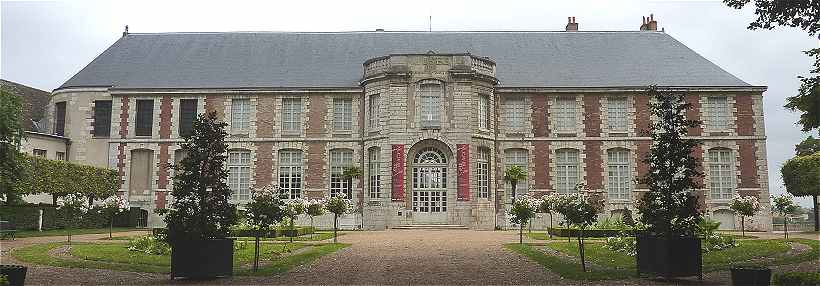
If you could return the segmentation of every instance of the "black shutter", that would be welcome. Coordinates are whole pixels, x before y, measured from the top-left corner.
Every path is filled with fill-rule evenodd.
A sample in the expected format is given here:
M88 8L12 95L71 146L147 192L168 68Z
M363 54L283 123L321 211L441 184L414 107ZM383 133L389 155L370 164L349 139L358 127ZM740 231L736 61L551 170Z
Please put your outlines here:
M153 100L136 100L135 136L152 136L153 114Z
M66 102L59 102L55 104L55 126L54 131L56 135L63 136L65 135Z
M111 123L112 101L108 100L98 100L94 102L94 116L93 135L99 137L109 137L110 135Z
M197 111L197 99L180 99L180 111L179 132L180 136L184 136L190 134L194 120L196 119Z

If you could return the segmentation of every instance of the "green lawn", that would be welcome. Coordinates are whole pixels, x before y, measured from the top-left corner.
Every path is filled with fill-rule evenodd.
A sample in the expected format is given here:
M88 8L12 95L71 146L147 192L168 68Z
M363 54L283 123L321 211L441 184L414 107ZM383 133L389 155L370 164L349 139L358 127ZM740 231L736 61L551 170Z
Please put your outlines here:
M585 244L585 256L588 263L595 266L587 268L592 270L584 274L580 268L577 241L570 242L554 240L545 244L506 244L507 248L526 256L565 278L577 280L597 280L620 279L635 277L636 273L635 258L620 252L612 251L602 247L604 243L598 242L589 242ZM753 266L766 266L796 263L820 259L820 242L814 240L798 239L790 240L811 246L813 250L794 256L786 256L780 255L791 249L787 241L776 239L778 240L748 240L740 241L738 247L703 254L703 268L705 272L721 270L726 270L736 265ZM575 258L574 262L566 258L547 254L543 248L548 248L559 252L563 255Z
M16 258L25 262L61 267L107 269L129 271L157 273L170 273L170 255L152 255L128 251L126 244L102 243L73 243L69 253L76 259L58 258L47 255L49 250L62 246L64 243L51 243L31 246L14 250L11 254ZM234 270L236 275L257 275L283 273L296 266L308 263L324 255L331 253L350 245L347 244L333 244L313 245L301 243L269 243L261 244L261 254L260 261L263 265L258 273L253 273L248 267L252 262L254 250L253 245L250 241L243 247L234 252ZM291 254L287 254L306 247L306 250ZM262 261L272 261L266 264Z
M57 229L53 230L38 231L34 230L25 230L16 232L15 237L19 238L30 237L53 236L67 236L68 231L64 229ZM87 234L100 234L109 232L109 228L97 228L93 229L71 229L70 231L72 235ZM131 228L113 228L113 232L134 231L139 229Z

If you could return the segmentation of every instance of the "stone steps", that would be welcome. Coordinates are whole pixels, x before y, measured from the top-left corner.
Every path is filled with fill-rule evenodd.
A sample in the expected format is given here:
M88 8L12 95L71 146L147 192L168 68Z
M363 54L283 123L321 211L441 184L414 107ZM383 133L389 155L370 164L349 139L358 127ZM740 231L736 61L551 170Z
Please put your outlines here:
M468 230L469 228L463 225L458 225L436 224L415 224L411 225L402 225L390 227L390 229L411 230Z

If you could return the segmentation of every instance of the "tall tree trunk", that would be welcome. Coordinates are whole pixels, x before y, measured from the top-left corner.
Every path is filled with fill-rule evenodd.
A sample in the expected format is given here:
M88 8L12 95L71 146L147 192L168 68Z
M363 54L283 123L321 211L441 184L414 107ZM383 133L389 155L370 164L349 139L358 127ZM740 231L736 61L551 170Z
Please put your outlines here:
M113 238L112 237L113 225L113 216L110 217L109 232L109 239Z
M516 192L517 182L515 181L511 181L510 184L511 184L512 196L512 202L514 202L516 197Z
M818 196L812 196L813 200L814 221L814 231L820 231L820 214L818 211Z
M549 235L550 240L551 240L553 235L552 236L551 230L553 227L553 216L552 212L549 212L550 220L550 229L547 231Z
M741 238L744 238L745 236L745 216L741 216L741 228L742 234Z
M334 213L334 227L333 225L334 233L334 237L333 242L336 243L337 243L337 217L338 215Z
M311 214L310 218L311 232L311 240L313 239L314 231L315 233L314 226L313 218L314 218Z
M784 214L784 239L788 239L788 217L787 219L786 214Z
M580 228L578 234L577 238L578 242L579 252L581 259L582 272L586 272L585 260L584 251L582 240L582 236L583 234L581 229Z
M257 272L259 264L259 258L260 238L260 234L258 230L257 229L255 240L255 248L254 257L253 272Z
M519 243L522 244L523 244L523 221L519 223Z

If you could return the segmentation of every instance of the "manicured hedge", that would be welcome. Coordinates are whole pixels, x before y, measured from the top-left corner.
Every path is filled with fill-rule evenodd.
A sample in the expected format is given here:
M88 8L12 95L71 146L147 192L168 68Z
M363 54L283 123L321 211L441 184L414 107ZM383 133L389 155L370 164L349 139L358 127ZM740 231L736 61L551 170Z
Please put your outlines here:
M613 229L585 229L583 232L584 237L611 237L618 236L621 230ZM555 228L548 228L547 232L555 236L564 237L570 236L573 237L577 237L579 229ZM629 230L626 230L627 233L633 233Z
M251 230L241 229L236 230L232 230L231 237L255 237L255 232ZM269 231L265 234L260 237L267 237L269 238L285 236L285 229L281 228ZM315 228L311 227L296 227L297 232L297 236L303 236L301 235L311 234L315 232ZM163 235L168 232L165 228L155 228L151 231L155 235Z
M66 213L58 210L53 206L47 205L25 205L23 206L4 206L0 207L0 220L4 220L12 222L18 230L36 230L38 226L39 210L43 209L43 230L58 229L64 228L67 224ZM73 222L73 228L103 228L109 226L109 221L105 215L95 212L90 212L77 219L76 217ZM136 225L132 221L130 211L114 217L114 226L121 227L127 227Z
M820 272L788 272L784 273L780 273L776 274L773 278L773 282L775 285L790 286L811 286L820 285Z
M19 161L23 176L13 185L14 192L21 194L38 194L42 193L59 194L77 193L98 198L104 198L114 194L120 183L118 174L115 170L71 163L60 160L50 160L21 154Z

